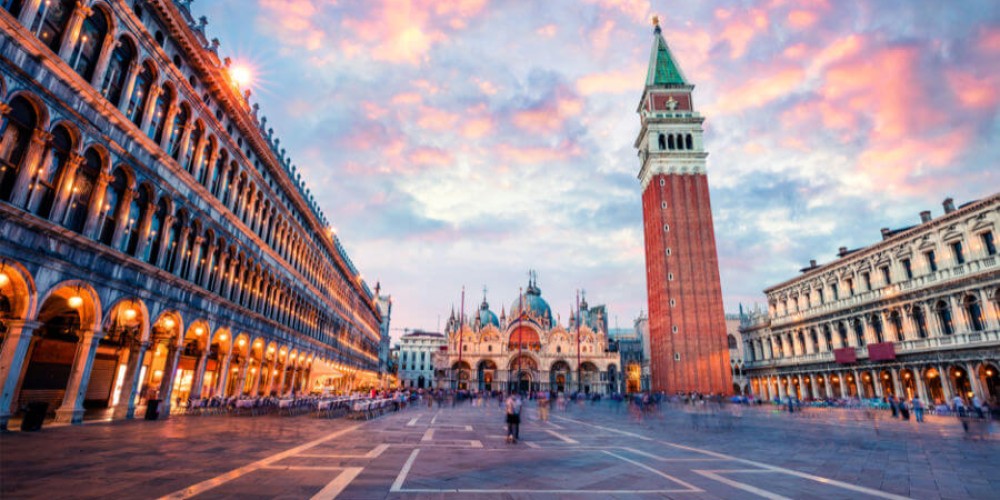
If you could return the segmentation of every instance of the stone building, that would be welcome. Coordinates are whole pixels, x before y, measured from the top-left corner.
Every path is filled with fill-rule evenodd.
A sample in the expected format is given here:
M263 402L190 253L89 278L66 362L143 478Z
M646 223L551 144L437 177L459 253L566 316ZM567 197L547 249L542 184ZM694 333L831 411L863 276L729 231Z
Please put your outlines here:
M613 351L617 350L620 358L621 374L620 387L615 389L621 393L626 394L641 392L646 392L650 390L649 339L648 316L641 314L635 320L633 329L621 329L615 332L612 338L614 346Z
M578 392L605 394L616 391L619 384L618 352L610 352L607 331L607 314L604 306L589 307L584 296L577 310L570 312L568 325L564 326L553 320L550 306L542 297L541 291L533 276L526 289L511 304L509 318L503 307L499 317L492 311L485 297L476 312L468 318L452 313L447 325L447 369L440 374L445 380L445 386L458 389Z
M212 395L279 394L311 390L310 371L317 363L334 370L377 371L380 320L374 297L347 256L272 130L218 53L218 40L208 41L205 20L193 19L184 0L16 0L0 2L0 286L0 384L0 426L26 402L47 401L59 421L80 422L87 411L129 419L146 400L161 400L161 416L179 401Z
M400 387L404 388L423 389L437 388L434 375L435 369L435 356L442 350L447 348L447 342L444 335L434 332L415 331L404 335L401 339L399 347L399 355L398 376Z
M934 218L925 210L918 225L895 230L884 228L881 241L860 249L841 248L837 260L820 266L813 260L801 275L765 289L768 311L745 316L740 329L751 391L762 398L784 398L791 394L802 399L899 396L909 398L918 394L924 401L950 401L955 394L968 399L975 395L1000 405L1000 268L998 264L996 235L1000 222L1000 194L995 194L956 208L951 198L944 200L944 215Z
M728 393L732 391L719 268L706 170L707 153L703 144L703 118L693 105L693 86L685 79L656 23L644 91L637 111L641 120L641 128L634 145L639 153L646 264L646 274L651 342L651 389L672 394L677 392Z

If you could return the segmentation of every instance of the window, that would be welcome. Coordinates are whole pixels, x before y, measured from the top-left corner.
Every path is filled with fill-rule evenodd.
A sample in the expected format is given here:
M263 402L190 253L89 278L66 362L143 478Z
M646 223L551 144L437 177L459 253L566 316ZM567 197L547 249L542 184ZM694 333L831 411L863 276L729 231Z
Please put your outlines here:
M819 305L824 303L824 293L822 289L817 289Z
M891 283L891 277L888 266L884 266L880 268L880 270L884 285L890 285Z
M666 255L669 256L673 253L672 252L671 248L667 247L669 248L666 248Z
M675 276L671 273L668 273L668 281L673 281L674 277Z
M58 189L58 185L61 174L69 159L70 153L73 147L73 140L68 130L61 126L54 131L51 143L51 151L47 158L48 164L43 164L38 169L32 182L29 186L28 198L26 206L27 210L43 218L48 218L51 214Z
M41 18L41 25L37 31L37 35L52 51L58 51L65 31L76 4L74 0L58 0L54 2L43 2L42 12L38 13Z
M103 213L103 219L100 223L99 241L106 245L112 245L114 234L123 211L125 207L122 201L128 188L128 182L123 171L120 168L115 171L113 179L106 189L104 201L104 205L98 213Z
M83 164L77 174L63 223L68 229L78 232L82 232L87 219L88 212L101 169L102 161L99 154L93 149L88 149L84 156Z
M672 325L672 333L678 333L678 328L675 324L673 327Z
M663 228L664 230L664 232L669 232L670 229L669 224L664 224Z
M676 361L680 361L681 357L680 353L675 352L674 355L674 360Z
M92 15L83 22L78 40L78 45L76 54L77 58L73 66L75 71L85 79L90 81L94 75L96 64L108 30L107 20L102 10L94 9Z
M950 335L954 333L954 328L950 308L946 301L942 300L935 305L936 312L942 331L944 335Z
M847 279L846 282L847 287L849 294L849 296L853 296L855 292L854 287L853 279Z
M665 135L661 133L658 137L658 142L659 150L663 150L667 149L666 146L666 139Z
M857 345L862 347L866 345L866 340L864 334L864 329L862 321L859 319L855 319L854 324L854 331L856 339Z
M17 96L10 103L10 110L3 118L3 124L2 137L0 137L0 199L11 201L13 194L13 190L37 124L37 115L34 106L23 97Z
M132 95L129 100L128 107L125 113L131 121L137 125L141 125L149 94L154 83L155 77L150 64L145 64L136 78Z
M869 291L872 289L870 273L866 272L865 272L861 274L863 282L865 289L865 291Z
M664 178L660 178L659 183L661 187L664 186L665 186L665 180Z
M935 272L938 270L935 253L933 250L931 250L924 253L928 268L931 272Z
M951 249L955 260L956 264L960 265L965 263L965 260L961 241L957 241L950 244Z
M981 234L980 236L982 243L987 255L992 256L997 254L997 251L992 232L987 231Z
M911 261L907 258L901 260L901 264L904 271L904 274L907 280L912 279L913 277Z
M676 301L674 299L670 299L669 303L671 307L675 307L676 305Z
M833 284L832 286L831 284L831 290L832 296L834 301L839 300L839 293L837 284Z
M969 318L971 327L973 331L981 331L985 329L983 314L977 298L975 296L969 295L964 298L966 313Z

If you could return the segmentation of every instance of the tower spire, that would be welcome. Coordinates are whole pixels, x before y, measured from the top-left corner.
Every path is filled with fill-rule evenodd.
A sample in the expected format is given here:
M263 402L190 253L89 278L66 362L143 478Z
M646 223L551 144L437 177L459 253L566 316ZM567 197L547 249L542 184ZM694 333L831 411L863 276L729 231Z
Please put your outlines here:
M646 86L687 85L687 81L683 74L662 34L658 16L653 16L654 37L646 80Z

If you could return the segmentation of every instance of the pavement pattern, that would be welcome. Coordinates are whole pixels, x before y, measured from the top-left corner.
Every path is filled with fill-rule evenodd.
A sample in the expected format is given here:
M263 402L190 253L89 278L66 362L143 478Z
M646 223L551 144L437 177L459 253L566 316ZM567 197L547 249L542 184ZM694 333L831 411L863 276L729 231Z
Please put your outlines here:
M542 422L533 406L527 404L518 444L507 444L502 412L494 401L480 406L414 407L368 421L272 416L248 417L212 416L173 417L163 422L130 421L44 429L40 432L0 434L0 498L334 498L363 499L406 498L833 498L996 498L1000 489L1000 448L996 434L967 434L956 419L932 418L922 424L883 418L872 420L865 413L840 410L810 410L792 415L769 407L720 412L673 407L639 421L612 403L573 405Z

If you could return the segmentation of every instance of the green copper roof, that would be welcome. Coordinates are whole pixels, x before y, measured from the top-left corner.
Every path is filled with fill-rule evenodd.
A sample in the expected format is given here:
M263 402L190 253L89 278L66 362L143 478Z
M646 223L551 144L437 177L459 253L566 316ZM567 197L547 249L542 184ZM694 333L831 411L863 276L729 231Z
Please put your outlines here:
M647 75L646 85L687 85L682 73L676 63L658 26L657 26L654 32L654 43Z

